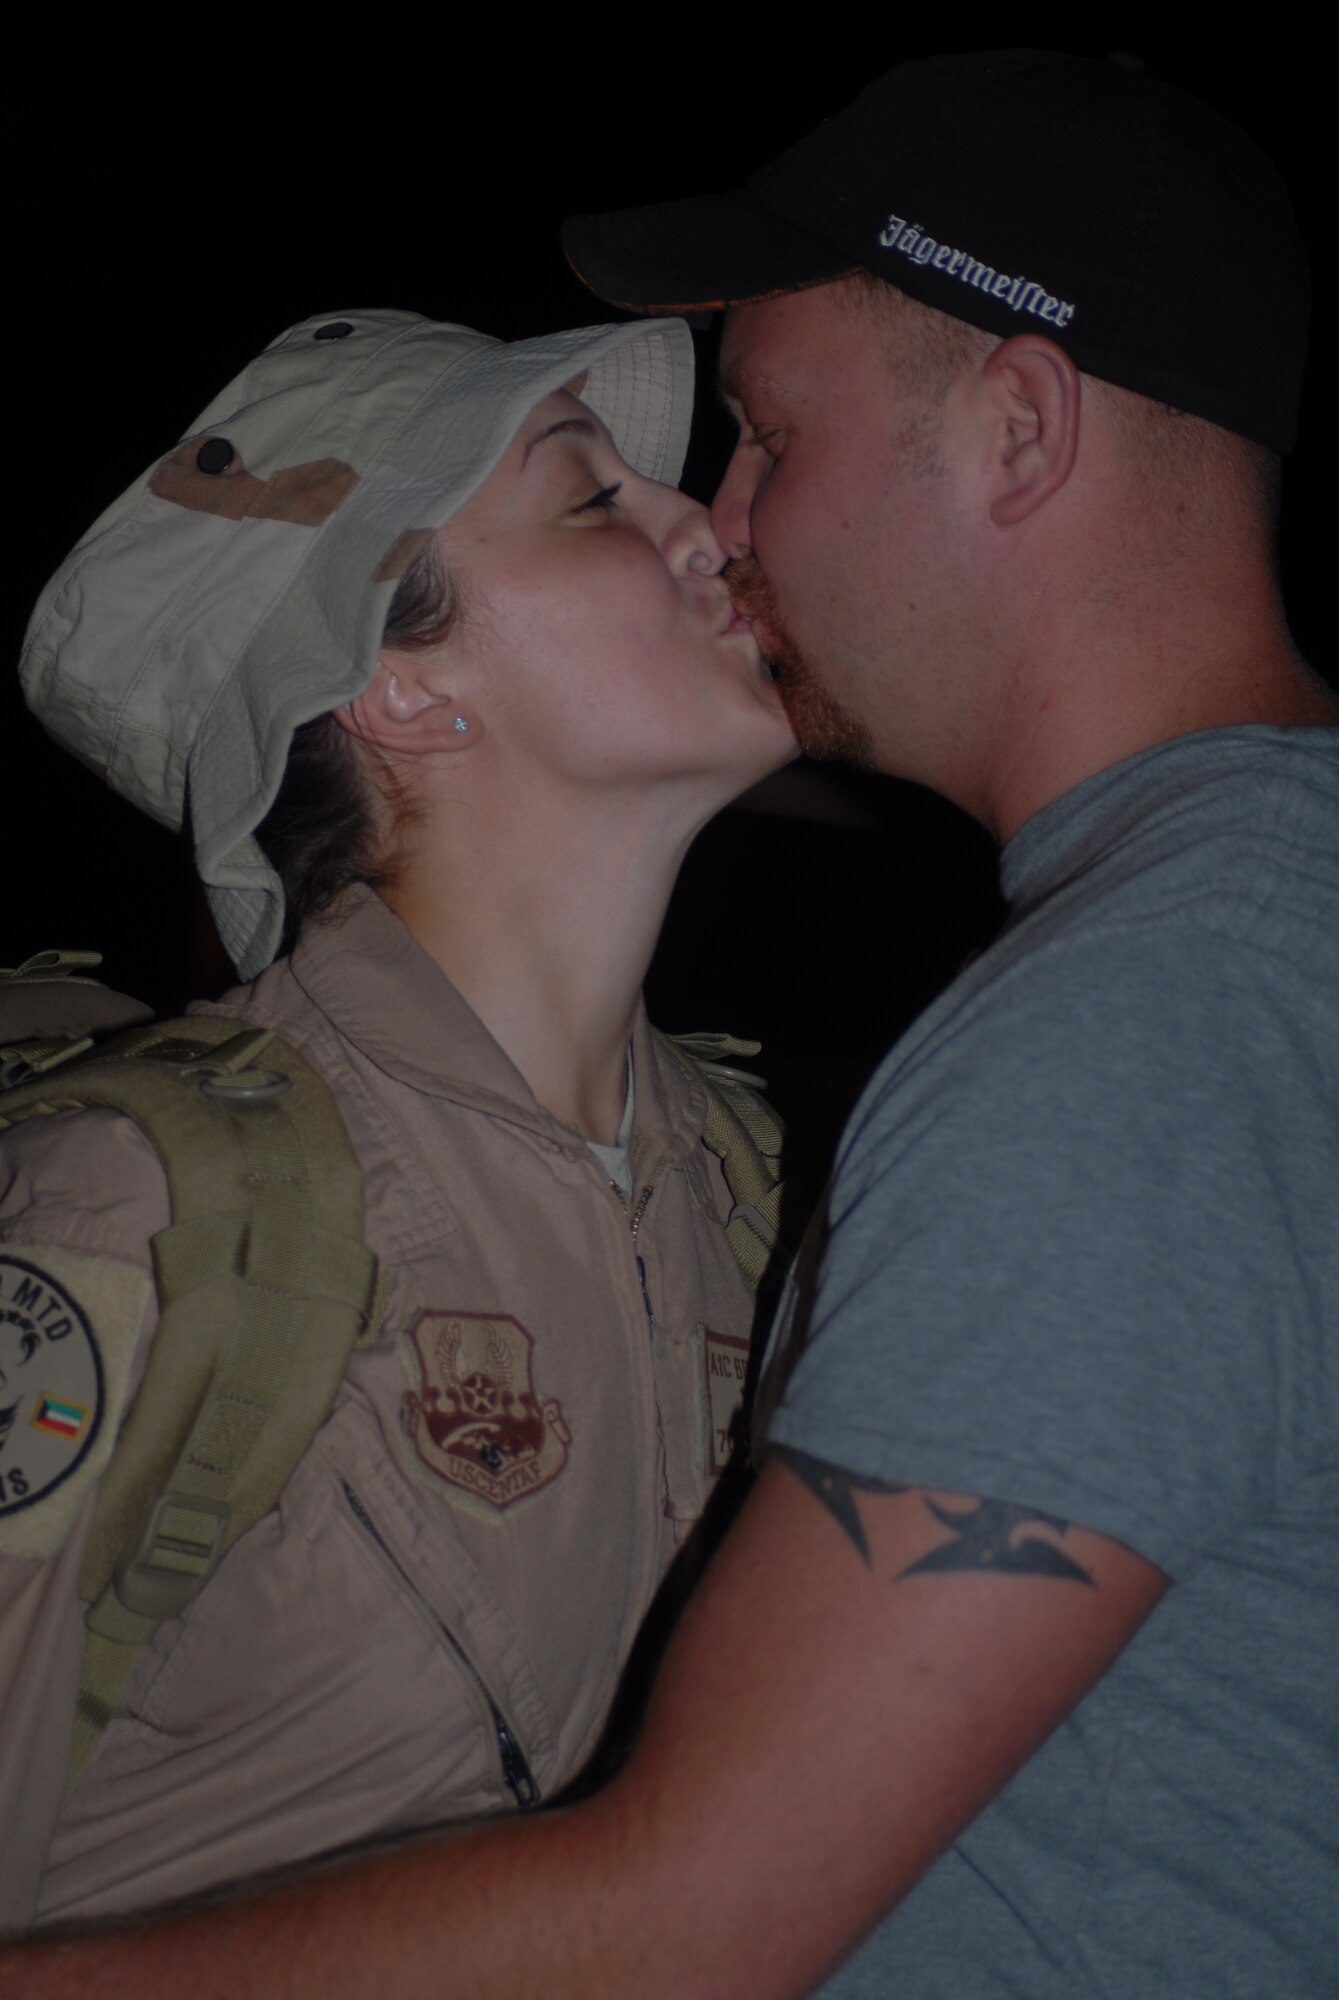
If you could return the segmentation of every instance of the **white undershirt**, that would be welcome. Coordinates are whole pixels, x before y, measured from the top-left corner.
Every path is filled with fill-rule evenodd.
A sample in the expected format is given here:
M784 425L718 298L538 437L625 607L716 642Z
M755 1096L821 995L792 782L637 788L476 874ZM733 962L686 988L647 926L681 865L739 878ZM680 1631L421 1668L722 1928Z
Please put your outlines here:
M615 1142L611 1144L601 1144L587 1137L586 1143L603 1165L610 1179L627 1201L632 1196L632 1173L629 1149L633 1127L635 1100L632 1051L629 1044L626 1067L626 1091L625 1106Z

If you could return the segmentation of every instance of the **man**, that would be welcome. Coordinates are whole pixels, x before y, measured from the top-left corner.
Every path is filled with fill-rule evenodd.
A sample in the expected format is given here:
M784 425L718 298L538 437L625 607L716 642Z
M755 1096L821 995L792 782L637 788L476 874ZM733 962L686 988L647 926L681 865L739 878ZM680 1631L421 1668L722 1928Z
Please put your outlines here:
M852 1120L829 1199L822 1262L799 1287L761 1479L682 1626L630 1767L604 1794L569 1813L384 1857L134 1939L12 1962L17 1991L149 1991L721 1996L868 1995L1315 1995L1333 1974L1334 1443L1339 1387L1338 706L1290 647L1270 560L1276 457L1289 444L1306 313L1305 278L1282 191L1249 144L1202 108L1124 68L1021 53L904 66L736 195L576 228L573 259L600 292L644 310L729 303L723 376L742 434L715 511L805 740L937 787L1005 841L1006 931L895 1049Z

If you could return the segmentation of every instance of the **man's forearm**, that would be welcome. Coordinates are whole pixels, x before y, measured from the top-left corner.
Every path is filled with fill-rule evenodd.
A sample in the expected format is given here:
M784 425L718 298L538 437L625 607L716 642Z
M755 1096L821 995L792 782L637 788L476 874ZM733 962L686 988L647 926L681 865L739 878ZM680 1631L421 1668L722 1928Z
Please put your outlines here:
M681 1894L643 1895L636 1836L615 1792L571 1810L429 1841L333 1866L252 1898L113 1931L0 1949L0 1995L5 2000L134 2000L190 1993L193 2000L333 2000L512 2000L541 1990L548 2000L622 2000L634 1993L646 2000L736 2000L759 1990L749 1967L709 1961L708 1924L697 1927L706 1949L700 1953L676 1912L699 1907L706 1883L683 1882ZM684 1873L702 1868L698 1853Z
M460 1926L447 1915L464 1883L477 1916L506 1896L498 1883L511 1877L517 1857L499 1856L489 1829L463 1841L436 1839L380 1856L337 1864L236 1902L189 1910L126 1928L22 1945L0 1958L0 1994L7 2000L133 2000L135 1996L191 1993L198 2000L289 2000L289 1996L378 1996L378 2000L409 2000L442 1992L444 1969L451 1967L450 1992L473 1992L462 1978ZM534 1858L535 1847L560 1860L563 1849L552 1847L555 1825L508 1826ZM497 1969L501 1975L522 1940L504 1919L497 1941Z
M628 1767L604 1793L576 1807L355 1860L256 1898L115 1937L45 1947L0 1963L1 2000L134 2000L191 1993L193 2000L504 2000L531 1993L567 2000L800 2000L906 1892L1101 1675L1160 1597L1167 1579L1123 1546L1022 1507L968 1495L934 1495L807 1462L769 1465L686 1613L653 1696L641 1741Z

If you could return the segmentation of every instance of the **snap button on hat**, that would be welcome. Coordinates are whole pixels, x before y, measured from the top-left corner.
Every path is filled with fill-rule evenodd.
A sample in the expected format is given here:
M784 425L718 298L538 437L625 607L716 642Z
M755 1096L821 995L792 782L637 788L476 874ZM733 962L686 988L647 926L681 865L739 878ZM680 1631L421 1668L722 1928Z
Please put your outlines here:
M229 440L221 437L215 437L204 441L196 455L197 468L206 474L220 474L226 471L236 456L235 449Z
M313 336L314 340L330 340L341 339L351 334L354 330L352 323L344 320L328 322L314 331Z

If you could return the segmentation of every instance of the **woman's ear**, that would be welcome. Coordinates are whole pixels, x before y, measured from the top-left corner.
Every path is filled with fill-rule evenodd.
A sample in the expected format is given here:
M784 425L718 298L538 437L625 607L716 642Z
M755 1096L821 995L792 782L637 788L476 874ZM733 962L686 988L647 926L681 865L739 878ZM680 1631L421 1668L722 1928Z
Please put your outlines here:
M410 756L467 749L483 735L482 724L469 706L459 703L450 691L437 685L440 665L426 649L422 655L400 652L381 655L371 683L361 696L334 711L335 719L348 733L385 751Z
M1001 343L983 363L977 383L984 399L990 445L988 468L991 520L998 526L1011 526L1026 520L1066 483L1073 468L1078 446L1082 382L1074 363L1055 343L1038 334L1019 334Z

